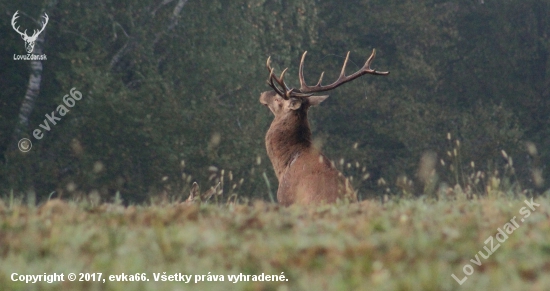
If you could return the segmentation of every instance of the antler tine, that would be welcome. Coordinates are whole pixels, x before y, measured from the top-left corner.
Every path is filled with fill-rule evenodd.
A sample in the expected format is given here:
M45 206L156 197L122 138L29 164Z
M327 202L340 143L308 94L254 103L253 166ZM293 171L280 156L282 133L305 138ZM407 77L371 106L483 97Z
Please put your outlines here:
M36 31L35 34L40 34L45 28L49 20L49 18L47 14L45 13L44 12L44 16L41 16L45 19L44 20L42 23L42 27L41 29Z
M287 100L291 98L289 97L306 97L311 96L307 94L303 94L297 93L297 94L292 91L296 90L293 88L289 88L284 81L284 76L288 69L289 68L285 68L282 72L278 80L276 77L275 79L280 86L284 89L284 94L283 98L287 99Z
M41 16L45 19L44 20L43 24L47 24L49 20L49 16L45 13L44 12L44 16Z
M294 89L289 89L285 82L284 81L284 76L288 69L289 68L285 68L282 72L279 78L275 78L275 80L279 85L279 86L283 88L284 92L284 95L282 95L283 98L288 99L290 98L291 94Z
M314 86L319 87L321 86L321 84L324 74L324 71L323 71L320 76L318 83Z
M274 69L272 68L270 72L270 73L269 77L267 81L268 85L278 94L281 96L285 96L285 94L274 84L273 79L274 77L276 80L276 76L274 76Z
M349 59L350 52L349 50L346 56L345 60L342 67L340 75L338 79L339 80L343 78L345 78L345 71L347 64L347 63Z
M266 62L266 66L268 70L268 71L272 72L272 69L270 65L271 61L271 56L269 56Z
M274 68L271 67L271 56L269 56L266 62L266 67L270 73L267 82L270 87L278 94L283 97L287 95L284 93L274 84L273 79L274 79L274 77L278 84L279 83L276 76L274 74Z
M276 80L279 85L285 89L289 89L288 88L284 82L284 76L288 69L289 68L285 68L281 73L280 77L277 79Z
M26 34L26 29L25 32L20 32L19 28L21 27L19 26L16 27L16 21L20 16L19 14L18 16L18 11L16 11L13 16L11 22L12 26L17 33L22 34L20 35Z
M276 77L274 73L274 69L269 66L270 59L268 57L268 63L267 61L268 69L270 69L270 73L268 81L267 81L269 86L279 95L285 99L289 99L291 94L294 89L288 89L288 88L284 82L284 76L288 68L284 70L279 78ZM275 85L274 80L282 89L282 90Z
M305 87L307 87L307 84L306 86L304 78L303 73L303 68L305 57L307 53L307 51L304 51L303 55L302 53L302 56L299 67L299 77L300 87L301 85L300 91Z
M376 55L376 51L374 48L373 51L370 56L367 60L364 66L364 67L368 67L366 68L370 69L370 66L373 60Z
M374 48L373 51L363 67L362 70L365 69L367 73L375 75L387 75L390 73L388 72L382 72L371 69L370 66L376 55L376 51Z
M18 11L16 11L13 16L12 19L11 24L14 25L16 24L16 20L21 16L18 15Z
M304 93L303 89L307 88L311 88L305 83L305 81L303 73L303 69L305 58L307 51L304 51L300 62L299 69L300 92ZM324 72L322 72L319 79L317 83L314 87L321 87L321 83L324 76ZM304 97L308 97L314 94L300 94Z

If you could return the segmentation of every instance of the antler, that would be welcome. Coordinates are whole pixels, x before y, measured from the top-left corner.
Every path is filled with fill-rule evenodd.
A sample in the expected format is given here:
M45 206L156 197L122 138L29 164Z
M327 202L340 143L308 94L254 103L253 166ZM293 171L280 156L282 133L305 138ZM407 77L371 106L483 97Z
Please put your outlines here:
M270 56L267 60L266 67L270 73L268 81L269 86L273 88L275 92L285 99L289 99L291 97L308 97L313 95L313 93L327 91L338 87L343 84L353 80L365 74L382 75L388 75L390 72L382 72L371 69L370 66L376 54L375 48L372 53L362 68L356 72L348 76L345 75L345 71L349 58L350 52L348 52L339 77L334 83L325 86L321 85L324 74L324 71L321 75L316 85L312 86L308 86L305 82L303 74L303 70L304 62L307 51L303 53L299 67L299 80L301 86L299 90L289 88L284 81L284 76L288 68L284 69L278 79L274 74L274 70L271 66L271 61Z
M284 76L288 68L285 68L278 79L274 74L274 70L271 66L271 60L269 56L266 63L267 68L270 73L268 81L269 86L273 88L276 93L282 97L287 100L291 97L308 97L314 94L303 94L299 92L295 92L293 88L292 89L288 88L288 87L284 81ZM280 89L275 85L274 80L282 88Z
M34 37L39 35L45 28L49 20L48 14L44 13L44 19L45 19L42 23L42 28L39 30L34 30L32 36L28 36L26 33L26 29L23 33L19 30L20 26L16 27L16 21L18 17L19 19L18 11L16 11L12 18L11 24L15 31L19 33L20 35L26 39L33 39Z
M20 32L19 30L20 26L16 27L16 19L19 18L18 11L16 11L12 18L11 24L15 31L21 35L22 36L26 35L26 29L25 32Z
M48 14L44 13L44 17L43 15L45 21L43 22L42 23L42 28L38 31L33 33L33 36L40 34L45 28L49 20Z
M347 76L345 75L345 71L349 58L350 52L348 52L341 71L340 75L337 80L333 83L329 85L323 86L321 84L324 72L322 72L317 84L313 86L308 86L305 82L303 74L303 67L305 58L307 51L303 53L299 68L299 80L301 86L299 90L300 93L310 93L327 91L336 88L341 85L345 83L353 80L361 76L366 74L381 75L388 75L390 72L382 72L371 69L370 66L376 54L375 48L371 55L367 60L363 67L359 70L351 75Z

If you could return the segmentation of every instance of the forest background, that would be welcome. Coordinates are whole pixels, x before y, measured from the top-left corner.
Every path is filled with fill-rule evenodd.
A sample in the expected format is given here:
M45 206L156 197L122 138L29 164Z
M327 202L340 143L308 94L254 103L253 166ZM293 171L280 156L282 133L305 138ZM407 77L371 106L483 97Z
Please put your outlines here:
M427 155L435 158L439 183L460 184L458 173L480 170L491 172L514 161L514 179L527 188L542 188L549 175L545 170L550 158L549 118L550 90L550 1L526 0L417 1L359 0L333 1L192 0L134 1L0 1L0 193L31 193L39 200L51 197L69 197L93 193L107 199L120 196L125 202L140 202L163 193L173 197L186 196L193 180L205 188L223 180L222 190L247 198L270 199L278 185L265 151L264 136L273 116L257 101L261 92L268 90L265 62L270 55L278 72L288 66L287 83L297 86L297 69L302 52L308 50L305 68L306 79L312 84L323 70L327 84L336 78L347 52L351 50L348 74L360 68L374 47L378 52L372 68L392 73L386 77L367 75L332 92L326 102L310 112L315 141L354 182L361 198L402 191L404 176L417 195L425 191L418 176L419 162ZM45 11L50 19L35 48L48 56L44 62L14 60L14 55L26 54L23 41L10 23L16 10L20 14L16 24L29 33L40 26ZM31 135L60 104L73 87L84 96L38 141ZM28 137L34 145L26 154L18 150L17 141ZM28 94L30 76L41 78L37 95ZM452 162L454 171L443 171Z

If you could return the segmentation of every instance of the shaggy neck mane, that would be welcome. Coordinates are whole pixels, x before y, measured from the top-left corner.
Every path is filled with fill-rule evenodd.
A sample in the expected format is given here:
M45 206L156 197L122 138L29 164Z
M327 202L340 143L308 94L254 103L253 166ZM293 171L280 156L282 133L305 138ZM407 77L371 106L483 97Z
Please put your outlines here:
M311 136L311 132L307 118L307 111L299 110L286 115L274 119L266 135L267 152L275 170L278 179L290 163L303 151L312 147Z

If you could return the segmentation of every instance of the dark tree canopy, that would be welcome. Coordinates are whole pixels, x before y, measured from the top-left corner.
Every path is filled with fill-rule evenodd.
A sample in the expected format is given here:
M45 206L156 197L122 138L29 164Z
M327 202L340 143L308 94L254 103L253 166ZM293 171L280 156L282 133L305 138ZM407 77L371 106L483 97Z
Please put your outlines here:
M268 185L276 185L273 171L265 152L264 136L272 117L258 102L260 92L268 90L265 62L270 55L277 72L289 67L286 79L290 86L298 86L298 65L302 52L307 50L306 79L312 84L323 70L326 84L336 78L347 51L351 51L348 72L360 68L374 47L378 50L372 68L392 71L389 77L365 76L330 93L331 97L319 107L313 109L310 116L315 140L346 174L359 178L355 182L360 193L371 193L380 177L393 183L403 174L414 180L420 158L427 152L436 152L438 161L447 159L447 151L452 151L456 139L460 140L460 164L469 165L472 160L481 168L489 170L502 161L502 149L515 158L518 178L529 181L532 164L543 169L550 159L549 119L550 89L550 2L530 0L482 1L401 1L355 0L343 1L257 1L247 0L225 1L87 1L51 1L0 2L0 10L5 12L0 23L1 50L0 69L0 193L34 191L41 200L51 194L67 197L95 192L108 199L120 193L125 201L142 201L157 194L185 195L193 181L207 188L223 177L224 193L237 193L242 197L268 199ZM11 26L11 17L16 11L21 13L18 24L30 31L39 27L36 22L44 11L50 16L41 47L48 59L42 63L40 90L26 126L18 123L32 70L30 61L13 61L13 55L25 54L24 42ZM38 141L32 133L61 103L72 87L83 93L83 98ZM30 138L34 147L27 153L20 153L14 142L21 138ZM527 155L525 143L537 145L537 155ZM453 177L440 177L453 184ZM367 171L371 178L360 181Z

